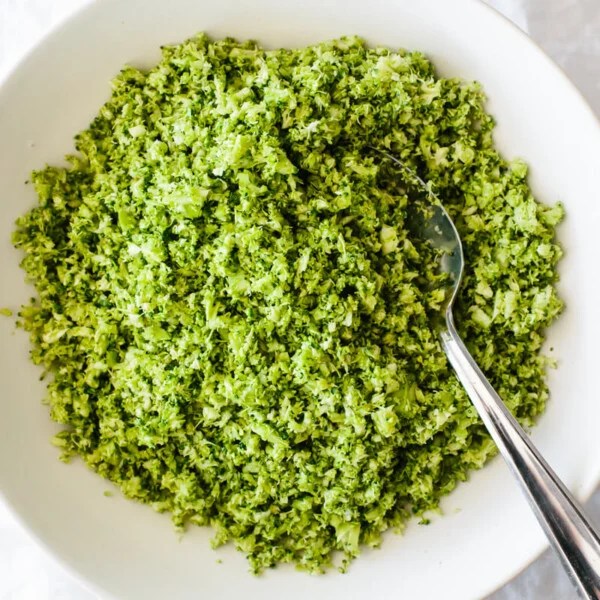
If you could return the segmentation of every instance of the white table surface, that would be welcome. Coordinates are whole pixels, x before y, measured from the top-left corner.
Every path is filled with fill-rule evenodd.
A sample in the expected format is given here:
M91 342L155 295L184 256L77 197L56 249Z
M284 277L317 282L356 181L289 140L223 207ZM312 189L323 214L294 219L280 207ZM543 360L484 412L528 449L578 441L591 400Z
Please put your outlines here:
M529 33L563 68L584 94L595 111L600 116L600 0L486 0ZM0 501L0 600L100 600L96 595L87 591L48 556L26 533ZM90 0L0 0L0 81L38 40L52 28ZM553 555L547 552L515 579L491 596L488 600L575 600L577 597ZM600 524L600 489L588 505L592 515Z

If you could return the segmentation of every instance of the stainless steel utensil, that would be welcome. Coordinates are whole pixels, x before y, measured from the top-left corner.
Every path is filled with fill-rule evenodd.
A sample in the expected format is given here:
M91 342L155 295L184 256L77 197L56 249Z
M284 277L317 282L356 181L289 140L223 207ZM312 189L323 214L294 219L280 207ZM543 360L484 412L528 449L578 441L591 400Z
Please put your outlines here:
M447 300L443 308L444 319L440 319L439 334L442 346L451 364L511 471L518 481L533 511L574 584L585 598L600 599L600 537L585 515L584 511L540 454L490 384L468 351L457 332L454 322L453 308L464 272L464 257L460 237L454 224L441 202L426 183L414 172L395 157L377 148L373 148L403 171L414 184L426 192L427 200L423 201L411 223L411 230L440 251L440 268L449 275Z

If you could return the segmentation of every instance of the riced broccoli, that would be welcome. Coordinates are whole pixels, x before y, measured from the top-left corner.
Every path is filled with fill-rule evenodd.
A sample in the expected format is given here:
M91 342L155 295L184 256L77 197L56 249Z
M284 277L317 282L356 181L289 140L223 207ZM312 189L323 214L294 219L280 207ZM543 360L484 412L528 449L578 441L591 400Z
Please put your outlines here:
M444 297L433 251L411 235L405 224L412 198L369 146L385 147L431 183L453 217L464 242L467 270L458 305L458 326L476 360L522 424L531 425L546 403L545 360L540 354L544 329L562 309L554 287L560 251L553 233L563 214L562 206L546 207L531 197L524 162L503 160L492 143L493 119L484 112L484 97L479 84L437 77L431 63L420 53L367 47L359 38L344 38L296 50L266 51L253 42L213 41L202 35L179 45L164 47L162 61L148 72L126 67L114 82L112 96L86 131L79 133L69 168L48 167L33 174L39 204L18 220L13 243L24 252L23 267L38 296L20 311L21 324L31 333L33 360L51 372L47 398L53 419L65 426L56 439L65 459L78 455L95 471L118 485L125 495L171 513L176 525L212 525L217 545L231 541L247 555L254 572L287 561L314 572L328 567L336 550L350 560L363 545L379 546L382 532L430 509L494 452L494 446L447 362L431 323Z

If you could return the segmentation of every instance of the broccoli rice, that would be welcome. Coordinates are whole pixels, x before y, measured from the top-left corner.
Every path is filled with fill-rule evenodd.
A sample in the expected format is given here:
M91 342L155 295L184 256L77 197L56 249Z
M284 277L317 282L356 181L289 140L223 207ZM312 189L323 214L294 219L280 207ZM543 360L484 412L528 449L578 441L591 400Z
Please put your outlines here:
M496 450L442 351L433 322L444 299L444 281L431 248L412 236L406 225L412 196L369 147L385 148L429 181L453 218L464 243L466 272L457 307L458 329L480 366L521 423L529 427L543 410L548 396L544 375L550 361L540 353L544 331L562 309L555 288L560 251L554 232L564 213L560 203L550 207L533 199L524 162L504 159L492 144L493 119L486 112L479 84L437 75L430 61L420 52L371 47L351 36L295 50L266 50L254 42L214 41L201 35L181 44L162 48L162 60L148 71L126 66L113 82L112 94L88 128L76 136L76 151L65 168L48 166L32 174L39 203L18 220L13 242L23 253L22 266L37 292L18 318L31 337L33 360L48 372L47 399L52 419L64 426L55 439L65 461L77 456L131 498L171 514L176 526L211 525L216 546L230 541L246 555L254 572L285 562L316 573L328 568L339 550L343 569L363 545L380 546L383 532L437 508L441 498L487 460Z

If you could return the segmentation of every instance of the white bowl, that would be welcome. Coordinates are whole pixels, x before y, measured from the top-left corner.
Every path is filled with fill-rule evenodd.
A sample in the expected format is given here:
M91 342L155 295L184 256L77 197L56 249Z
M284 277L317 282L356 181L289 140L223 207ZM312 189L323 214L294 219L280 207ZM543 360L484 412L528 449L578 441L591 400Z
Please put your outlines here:
M481 80L490 98L489 109L499 120L495 140L507 157L522 156L532 165L531 183L540 200L565 202L568 217L559 234L567 252L562 264L561 290L569 308L550 333L561 367L551 375L552 401L533 433L535 442L578 497L587 498L600 477L600 404L596 399L600 334L598 266L600 235L600 167L600 130L589 108L559 70L519 31L476 0L252 0L107 0L91 5L45 39L3 85L0 91L0 305L16 308L30 295L18 266L19 256L9 242L14 219L35 202L32 190L23 184L32 169L57 161L72 148L72 136L87 125L109 92L109 82L125 62L148 66L158 59L160 44L180 41L197 32L257 39L267 46L299 46L344 34L360 34L371 43L422 50L433 59L442 74ZM46 547L92 586L121 598L190 598L299 599L476 598L490 592L534 558L543 549L544 537L503 464L497 459L444 501L445 515L426 528L412 522L404 536L387 535L381 550L364 552L346 575L309 576L284 567L257 578L248 573L244 557L229 547L216 553L209 548L210 530L195 528L181 539L173 533L168 517L120 497L104 498L107 483L76 462L65 467L48 441L55 428L40 401L45 391L37 370L29 364L27 337L4 318L0 322L0 489L10 505Z

